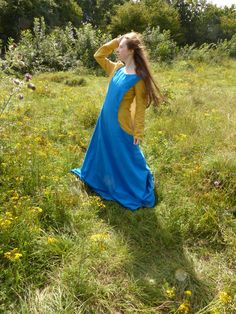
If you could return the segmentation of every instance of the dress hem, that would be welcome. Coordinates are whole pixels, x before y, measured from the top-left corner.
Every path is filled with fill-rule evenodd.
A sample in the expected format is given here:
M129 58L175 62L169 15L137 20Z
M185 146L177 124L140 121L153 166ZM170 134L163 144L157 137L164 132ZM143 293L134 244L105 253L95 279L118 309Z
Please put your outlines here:
M119 203L119 205L126 209L133 211L140 210L138 209L150 208L154 208L155 206L156 200L155 200L153 205L149 206L150 205L145 205L143 204L137 207L133 208L125 206L117 200L111 197L109 197L105 196L102 192L99 192L95 189L97 188L92 187L85 179L74 171L74 169L70 170L70 173L75 175L77 177L83 182L89 186L93 192L94 192L98 195L103 199L110 201L113 201Z

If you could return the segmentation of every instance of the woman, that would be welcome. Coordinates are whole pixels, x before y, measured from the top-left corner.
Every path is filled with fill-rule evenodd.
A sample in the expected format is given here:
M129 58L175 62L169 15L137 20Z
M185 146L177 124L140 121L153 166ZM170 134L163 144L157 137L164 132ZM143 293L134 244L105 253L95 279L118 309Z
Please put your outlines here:
M110 41L98 49L94 56L97 61L110 77L110 81L105 99L89 144L82 167L73 169L70 172L80 177L80 179L86 183L98 194L103 198L107 200L114 200L126 208L133 210L143 207L154 207L155 203L154 182L153 176L147 164L143 153L139 146L140 141L144 135L144 125L145 109L153 102L155 106L160 102L161 98L159 90L154 81L150 73L144 48L139 33L131 32ZM111 62L107 57L115 48L119 61L117 62Z

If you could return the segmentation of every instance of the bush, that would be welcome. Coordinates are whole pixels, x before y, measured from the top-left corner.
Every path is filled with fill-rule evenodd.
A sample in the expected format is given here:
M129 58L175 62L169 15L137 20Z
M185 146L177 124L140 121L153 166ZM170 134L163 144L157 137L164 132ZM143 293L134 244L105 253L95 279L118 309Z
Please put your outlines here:
M182 60L182 59L187 60L192 60L200 62L215 63L221 62L223 59L229 57L230 53L230 46L228 41L226 40L220 40L217 44L213 43L207 44L209 43L205 43L200 46L201 47L196 47L195 43L191 45L185 45L184 47L180 48L179 53L177 59Z
M95 52L102 44L111 39L110 37L105 34L104 34L99 30L94 30L91 24L85 24L84 26L78 29L76 29L76 36L78 39L75 44L74 48L76 52L77 58L77 59L81 61L84 66L91 68L97 67L98 65L96 61L93 56Z
M229 53L230 57L232 57L236 58L236 35L235 33L229 42Z
M9 41L9 49L6 54L4 68L11 69L22 72L34 72L56 70L65 70L82 65L86 67L92 68L97 65L93 55L96 50L104 40L106 36L97 30L94 30L90 24L86 24L77 30L70 22L64 29L58 27L53 30L50 34L46 34L46 25L43 17L40 19L35 17L33 32L29 30L23 31L21 35L21 39L18 45L14 45L12 40Z
M152 28L148 27L143 33L143 35L144 41L149 51L150 58L154 61L169 61L173 59L176 55L178 51L177 43L173 41L170 37L171 37L170 32L169 30L164 30L161 34L159 26L155 28L154 27Z
M72 86L85 86L86 84L86 80L83 78L78 78L76 79L68 79L65 81L65 85Z

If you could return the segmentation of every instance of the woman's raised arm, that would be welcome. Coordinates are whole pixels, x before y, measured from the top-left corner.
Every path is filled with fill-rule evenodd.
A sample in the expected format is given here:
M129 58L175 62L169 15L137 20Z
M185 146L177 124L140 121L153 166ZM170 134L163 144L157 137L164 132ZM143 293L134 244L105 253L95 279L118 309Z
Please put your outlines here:
M113 62L106 57L111 54L115 48L116 49L119 45L119 42L120 38L116 38L112 40L103 45L95 52L94 57L96 60L100 65L106 72L109 76L111 74L114 68L117 63L115 62Z

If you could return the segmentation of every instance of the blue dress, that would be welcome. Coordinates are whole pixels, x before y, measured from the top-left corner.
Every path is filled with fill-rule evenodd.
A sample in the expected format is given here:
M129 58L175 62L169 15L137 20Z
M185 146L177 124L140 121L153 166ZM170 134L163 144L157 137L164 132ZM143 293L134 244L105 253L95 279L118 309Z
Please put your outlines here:
M154 179L149 167L146 162L144 155L139 145L133 144L133 136L128 133L120 126L118 118L118 110L123 97L130 88L141 79L137 74L126 74L123 66L116 71L110 81L107 91L106 97L99 115L83 162L82 167L70 170L70 172L76 175L94 191L104 199L116 201L124 207L131 210L135 210L142 207L155 207Z

